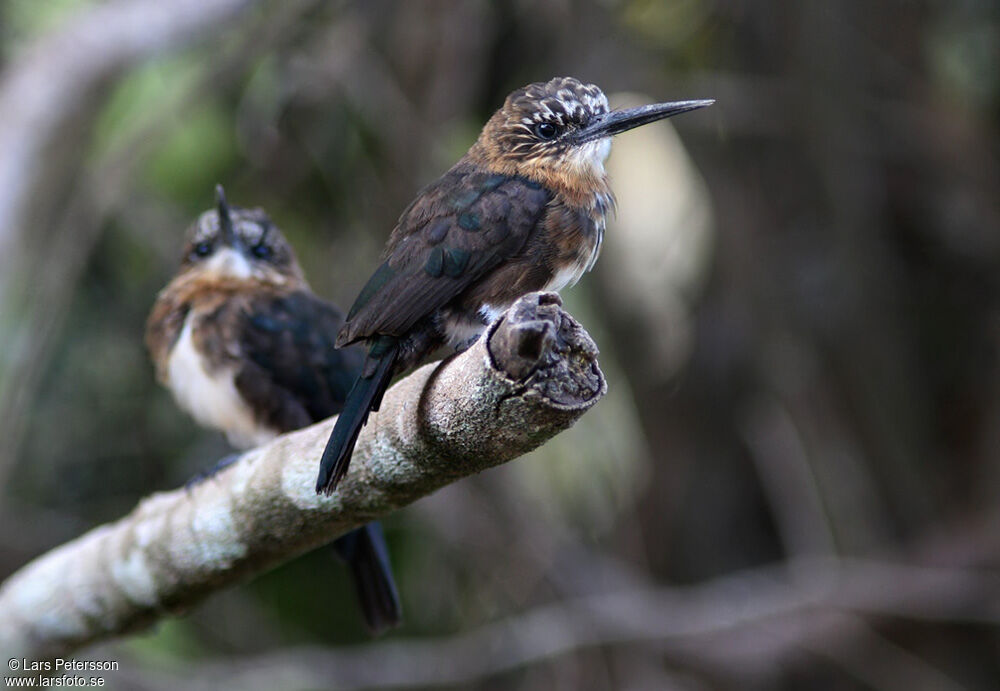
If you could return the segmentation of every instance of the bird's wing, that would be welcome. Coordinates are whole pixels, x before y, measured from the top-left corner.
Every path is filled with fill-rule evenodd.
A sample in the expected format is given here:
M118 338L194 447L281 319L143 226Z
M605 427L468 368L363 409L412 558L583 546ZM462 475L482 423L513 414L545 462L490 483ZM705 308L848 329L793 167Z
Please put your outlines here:
M522 248L541 217L552 195L542 187L525 179L457 167L423 191L403 213L386 248L386 259L365 285L351 309L337 342L343 345L378 334L401 337L418 321L446 304L473 283Z
M336 350L333 343L344 319L337 308L305 290L282 295L267 294L258 296L243 305L243 326L239 335L242 363L236 377L236 385L242 396L257 410L265 410L273 426L282 431L295 429L340 412L349 391L361 368L363 356L358 349ZM308 416L302 420L302 409Z

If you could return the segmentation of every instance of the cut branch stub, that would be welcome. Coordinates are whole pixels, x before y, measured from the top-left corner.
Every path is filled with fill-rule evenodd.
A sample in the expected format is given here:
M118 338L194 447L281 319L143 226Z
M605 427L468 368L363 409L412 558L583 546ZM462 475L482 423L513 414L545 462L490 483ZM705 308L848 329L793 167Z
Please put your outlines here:
M505 372L514 380L533 388L556 404L572 408L581 405L588 405L605 392L606 383L597 363L598 350L596 345L580 324L561 308L562 301L556 293L533 293L519 299L489 330L487 347L494 367Z

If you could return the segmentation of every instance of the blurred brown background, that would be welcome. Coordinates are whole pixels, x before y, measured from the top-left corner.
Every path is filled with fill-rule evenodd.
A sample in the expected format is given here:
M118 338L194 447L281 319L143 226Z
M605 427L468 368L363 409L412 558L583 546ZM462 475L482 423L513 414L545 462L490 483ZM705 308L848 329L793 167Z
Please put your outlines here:
M372 268L396 217L417 191L461 155L509 90L565 74L600 84L616 103L713 97L715 107L618 137L609 164L620 206L596 271L564 296L600 346L612 393L574 428L529 457L431 496L385 521L406 613L406 626L375 643L364 636L343 569L322 550L213 598L188 615L89 654L121 661L122 671L106 675L111 688L812 689L991 689L1000 687L1000 155L1000 8L994 0L796 2L609 0L459 2L179 0L5 0L0 15L0 576L91 526L119 517L150 491L173 487L229 452L221 436L198 430L155 382L140 340L146 313L177 265L182 232L223 183L233 204L265 207L290 237L317 292L347 307Z

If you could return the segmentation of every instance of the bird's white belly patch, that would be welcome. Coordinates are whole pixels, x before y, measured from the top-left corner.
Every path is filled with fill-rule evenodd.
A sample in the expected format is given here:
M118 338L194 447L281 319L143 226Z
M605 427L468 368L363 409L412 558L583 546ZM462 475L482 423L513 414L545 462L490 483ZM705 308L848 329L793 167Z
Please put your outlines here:
M485 304L480 307L478 314L482 321L474 319L470 321L461 317L446 319L444 326L448 346L454 348L466 348L473 342L506 310L507 306L501 307Z
M580 278L585 271L585 265L577 263L562 269L555 274L545 286L543 291L558 292L567 287L572 287Z
M243 400L235 386L235 372L229 367L211 373L204 367L204 358L195 348L191 332L191 322L195 315L188 315L178 340L171 352L168 364L168 373L170 388L179 406L190 414L200 425L224 431L230 443L237 448L248 448L262 444L274 438L275 434L256 422L252 410Z

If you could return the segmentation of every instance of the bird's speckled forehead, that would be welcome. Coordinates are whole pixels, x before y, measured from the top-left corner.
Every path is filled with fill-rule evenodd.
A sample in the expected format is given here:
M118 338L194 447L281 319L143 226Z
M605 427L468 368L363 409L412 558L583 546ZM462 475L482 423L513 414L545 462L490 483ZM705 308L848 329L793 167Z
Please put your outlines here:
M272 225L264 212L259 209L246 209L230 208L230 214L234 229L243 242L250 246L259 243L263 237L266 226ZM220 226L218 212L214 209L203 212L189 231L188 241L193 244L210 241L217 237L220 231Z
M609 111L608 101L601 89L593 84L585 84L576 79L567 77L559 77L546 82L533 83L510 94L505 103L503 109L509 117L525 124L547 121L567 125L571 123L582 125L589 121L592 117L605 114Z

